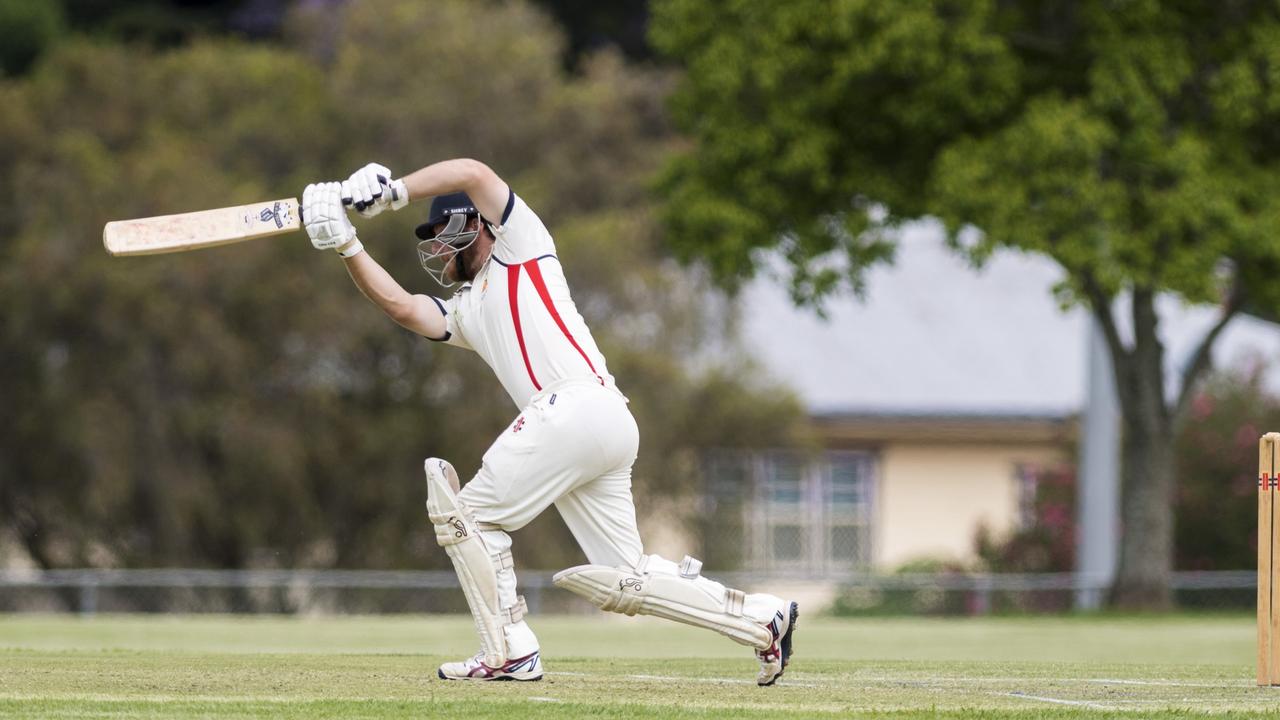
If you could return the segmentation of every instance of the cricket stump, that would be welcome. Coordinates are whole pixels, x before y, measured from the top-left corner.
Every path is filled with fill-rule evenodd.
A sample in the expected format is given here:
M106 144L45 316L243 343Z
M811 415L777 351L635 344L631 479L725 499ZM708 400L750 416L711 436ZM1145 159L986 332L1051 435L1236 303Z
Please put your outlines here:
M1258 557L1257 594L1257 635L1258 641L1257 686L1280 686L1280 598L1277 594L1277 580L1280 575L1280 528L1277 515L1280 510L1280 502L1277 502L1278 484L1277 474L1280 469L1280 433L1272 432L1262 436L1259 445L1258 514L1257 552Z

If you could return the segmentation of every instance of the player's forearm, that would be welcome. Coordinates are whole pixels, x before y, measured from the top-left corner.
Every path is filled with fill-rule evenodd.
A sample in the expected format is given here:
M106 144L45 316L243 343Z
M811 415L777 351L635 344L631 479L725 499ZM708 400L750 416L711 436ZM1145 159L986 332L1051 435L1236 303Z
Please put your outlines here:
M371 258L368 252L362 252L344 261L349 274L355 284L365 296L393 320L405 328L428 337L442 337L447 331L445 320L433 302L427 297L410 294L379 264Z
M354 283L368 299L389 315L401 314L409 304L411 296L384 268L370 257L367 251L344 260L346 267Z
M429 165L408 175L403 178L410 200L416 200L459 191L466 192L483 215L495 223L500 221L507 202L509 191L505 183L485 164L476 160L463 158L443 161Z
M469 159L453 159L431 164L411 173L403 178L412 201L458 191L468 192L474 189L485 171L492 172L482 163Z

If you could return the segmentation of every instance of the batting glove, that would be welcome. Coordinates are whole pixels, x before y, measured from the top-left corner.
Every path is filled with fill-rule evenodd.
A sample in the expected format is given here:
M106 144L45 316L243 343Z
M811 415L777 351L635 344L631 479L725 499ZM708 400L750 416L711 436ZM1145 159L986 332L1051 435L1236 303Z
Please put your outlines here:
M314 247L320 250L336 249L355 241L352 247L361 245L356 237L356 231L347 216L346 210L340 197L341 183L334 182L307 185L303 193L302 214L304 225ZM349 248L344 257L353 254Z
M375 163L370 163L352 174L342 185L341 197L345 204L354 208L364 217L373 217L385 209L397 210L408 203L408 192L403 180L393 180L391 171L385 166Z

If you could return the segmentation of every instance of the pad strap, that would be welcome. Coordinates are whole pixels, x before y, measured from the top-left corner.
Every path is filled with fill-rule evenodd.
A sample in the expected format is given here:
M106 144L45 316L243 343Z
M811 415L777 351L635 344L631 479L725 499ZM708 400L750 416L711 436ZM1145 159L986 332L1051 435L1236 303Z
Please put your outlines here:
M726 612L731 615L736 616L744 616L745 593L739 590L730 588L726 588Z
M493 561L495 569L498 572L514 568L513 556L509 550L505 550L496 554L490 556Z
M516 604L508 608L504 609L504 614L507 615L510 624L515 624L523 621L528 611L526 602L523 595L517 597Z

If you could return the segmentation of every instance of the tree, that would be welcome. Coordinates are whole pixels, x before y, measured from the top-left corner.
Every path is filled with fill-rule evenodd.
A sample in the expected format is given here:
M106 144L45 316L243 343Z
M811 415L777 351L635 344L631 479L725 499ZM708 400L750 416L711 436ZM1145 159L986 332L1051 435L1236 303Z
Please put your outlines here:
M1117 377L1123 418L1122 547L1113 601L1122 606L1161 607L1169 604L1175 482L1171 448L1217 337L1243 306L1275 310L1280 286L1266 281L1280 265L1280 92L1280 8L1265 2L1186 3L1031 0L878 3L867 0L770 3L661 0L654 7L651 36L657 47L687 70L674 99L675 118L696 144L671 165L663 183L671 245L684 257L703 261L729 287L754 274L763 254L779 254L788 261L792 295L809 304L843 290L861 291L864 268L892 255L892 229L911 219L941 218L953 245L977 264L1002 248L1041 253L1057 261L1068 274L1059 291L1062 302L1085 304L1104 329ZM1220 318L1205 333L1176 383L1167 378L1155 299L1164 292L1220 306Z
M587 53L611 45L616 46L630 59L650 59L653 51L646 39L646 27L648 15L648 0L617 0L607 3L594 2L590 0L533 0L554 16L563 27L568 40L566 60L572 64Z
M55 43L61 33L64 22L60 5L57 1L35 3L24 0L0 0L0 75L19 75L26 71L41 53Z
M690 491L701 447L756 443L795 426L800 409L736 363L712 363L704 374L687 369L680 359L718 338L727 305L702 302L703 283L662 255L645 184L673 142L662 106L670 83L665 73L629 67L610 52L592 56L574 76L561 67L562 40L552 22L528 4L349 2L342 14L302 5L289 28L306 28L291 45L205 40L166 50L73 39L58 44L24 77L0 82L0 360L0 533L40 566L385 567L448 566L423 515L422 457L447 456L466 477L514 411L489 369L468 353L425 341L393 326L360 296L331 254L315 253L301 234L182 255L112 260L100 248L104 221L296 195L307 182L338 177L375 158L402 172L455 154L485 158L541 213L555 233L578 302L635 409L644 438L635 478L637 501ZM357 224L367 247L412 290L443 295L419 270L412 230L425 210L414 207ZM562 567L575 559L568 533L550 512L516 548L521 566ZM474 52L477 36L504 52Z

